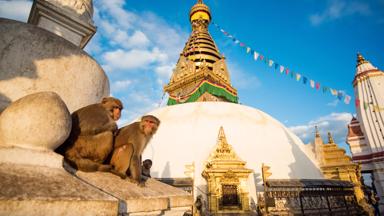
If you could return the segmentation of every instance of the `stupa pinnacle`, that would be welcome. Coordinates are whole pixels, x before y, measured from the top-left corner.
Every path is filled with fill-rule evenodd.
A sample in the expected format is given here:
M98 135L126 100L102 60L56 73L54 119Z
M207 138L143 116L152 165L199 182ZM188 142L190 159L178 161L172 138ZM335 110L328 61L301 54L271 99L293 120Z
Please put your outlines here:
M171 77L169 84L163 88L169 95L168 105L190 102L203 101L224 101L237 103L238 99L237 94L237 90L231 86L229 73L225 62L225 58L219 52L208 30L208 27L211 21L211 13L209 7L200 0L190 9L189 17L192 28L192 32L182 52Z

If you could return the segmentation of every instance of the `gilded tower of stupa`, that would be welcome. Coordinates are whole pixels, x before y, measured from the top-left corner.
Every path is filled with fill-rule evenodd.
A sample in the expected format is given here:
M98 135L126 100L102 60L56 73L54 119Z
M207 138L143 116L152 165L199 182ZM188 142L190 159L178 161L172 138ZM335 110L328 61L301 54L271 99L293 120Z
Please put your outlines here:
M226 65L224 56L220 54L208 30L208 27L211 21L211 15L209 7L202 2L202 0L198 0L198 2L191 8L189 17L192 28L192 32L182 52L171 77L169 84L164 87L164 91L169 94L168 105L172 105L182 103L201 101L224 101L238 103L237 90L231 84L228 70Z

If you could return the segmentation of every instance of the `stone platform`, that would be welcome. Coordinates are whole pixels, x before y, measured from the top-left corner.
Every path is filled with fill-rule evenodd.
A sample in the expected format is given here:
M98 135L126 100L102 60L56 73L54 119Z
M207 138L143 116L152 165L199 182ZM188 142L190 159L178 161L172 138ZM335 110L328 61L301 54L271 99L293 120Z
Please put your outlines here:
M152 179L147 180L145 187L140 187L110 173L95 172L91 173L81 172L70 173L62 167L62 156L50 151L39 151L14 147L0 147L0 215L87 215L91 216L98 215L182 215L191 208L193 201L192 196L181 190Z

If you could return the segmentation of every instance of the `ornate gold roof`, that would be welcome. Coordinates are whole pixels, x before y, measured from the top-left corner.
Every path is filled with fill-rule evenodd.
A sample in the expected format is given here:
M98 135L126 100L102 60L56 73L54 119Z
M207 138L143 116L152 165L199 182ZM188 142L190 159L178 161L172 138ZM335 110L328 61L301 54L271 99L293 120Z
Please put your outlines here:
M186 43L171 77L170 83L163 89L169 93L181 88L185 88L189 83L194 82L202 77L205 79L209 76L212 81L231 87L229 73L225 62L225 58L221 55L208 30L208 27L211 20L211 15L209 7L200 0L191 8L189 16L192 28L192 32L187 42ZM237 91L234 88L233 91Z

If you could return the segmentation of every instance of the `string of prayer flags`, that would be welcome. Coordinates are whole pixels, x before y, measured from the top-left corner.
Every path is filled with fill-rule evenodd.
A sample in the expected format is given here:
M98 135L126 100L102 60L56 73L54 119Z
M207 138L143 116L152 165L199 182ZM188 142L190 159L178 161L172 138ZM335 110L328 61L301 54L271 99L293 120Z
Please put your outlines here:
M309 80L310 86L310 87L314 89L319 90L321 85L320 82L317 82L302 75L294 72L289 69L283 65L279 64L270 58L261 54L251 47L246 45L245 43L239 40L219 26L219 25L212 21L215 27L227 37L231 39L235 44L239 44L240 47L246 47L246 52L247 54L251 53L251 56L253 53L253 58L255 61L259 60L263 62L270 67L274 67L275 70L279 70L282 75L285 71L286 76L290 74L291 78L295 78L297 80L295 81L300 81L301 78L303 83L305 86ZM323 86L322 91L323 89L323 93L329 92L334 96L341 100L344 98L344 103L349 105L351 98L352 97L348 95L343 92L329 87ZM360 103L357 99L354 104L359 103Z

